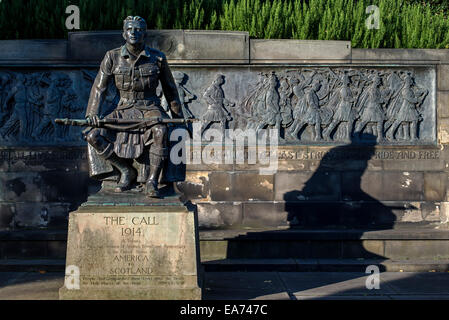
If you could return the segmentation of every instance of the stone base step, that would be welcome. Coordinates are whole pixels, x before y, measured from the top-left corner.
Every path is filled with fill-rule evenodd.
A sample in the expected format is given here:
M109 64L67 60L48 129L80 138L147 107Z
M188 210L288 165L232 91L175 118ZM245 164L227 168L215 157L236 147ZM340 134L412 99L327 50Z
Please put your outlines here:
M247 229L225 230L200 230L200 246L201 258L205 261L231 259L345 259L410 260L422 259L431 260L440 260L449 259L449 229L403 227L398 229L374 230L324 229L320 230L304 229ZM65 231L37 230L31 231L20 231L0 232L0 259L65 259L67 235Z
M365 272L367 267L371 265L378 266L381 272L449 272L449 260L404 260L360 259L225 259L221 260L202 261L205 272L234 272L238 271L265 272L273 271L286 272ZM22 260L12 259L10 260L0 260L0 272L64 272L65 266L65 260L61 259L38 259Z
M253 271L266 272L270 271L297 272L365 272L368 266L374 265L378 267L381 272L449 272L449 260L405 260L357 259L225 259L223 260L204 261L203 265L208 272L227 271L233 272L238 271Z

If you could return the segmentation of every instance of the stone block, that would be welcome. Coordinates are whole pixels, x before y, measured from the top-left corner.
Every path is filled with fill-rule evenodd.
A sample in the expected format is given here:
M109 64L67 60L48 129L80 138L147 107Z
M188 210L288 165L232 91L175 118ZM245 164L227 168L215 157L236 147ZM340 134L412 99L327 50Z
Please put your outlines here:
M199 246L194 213L187 211L182 205L177 206L160 206L144 207L130 206L111 208L88 206L70 214L67 249L65 285L59 291L60 299L123 299L180 300L201 299L201 277L199 271ZM78 280L71 282L75 274Z
M43 200L49 202L77 202L79 205L87 199L89 185L95 183L95 180L89 178L89 174L86 172L76 172L54 171L49 171L40 173L42 181L42 186Z
M395 200L399 201L404 200L415 201L419 201L424 199L424 178L422 172L411 172L406 171L402 172L383 172L383 194L381 200Z
M2 40L0 43L2 49L0 53L0 65L9 65L13 64L30 65L37 63L44 64L55 64L67 61L66 50L67 52L67 41L63 40Z
M16 212L14 218L14 228L37 228L48 227L49 223L50 213L50 204L42 202L19 202L15 204L15 208Z
M213 201L234 200L232 196L233 195L232 184L232 178L231 173L225 172L211 172L209 175L209 188L208 192L211 200Z
M336 259L341 258L342 250L342 241L334 241L325 240L321 241L309 241L309 258L321 258Z
M447 174L443 172L424 172L424 196L425 200L430 201L443 201L446 193L447 179Z
M232 259L241 259L245 258L250 259L278 259L293 258L290 247L291 243L287 246L285 241L281 241L273 240L269 241L257 240L244 240L238 239L238 241L232 240L228 241L227 258ZM301 251L297 247L297 252Z
M228 245L228 241L205 240L201 240L200 245L201 261L206 261L219 260L226 259L227 257Z
M47 256L47 249L45 241L2 241L0 244L3 248L3 254L2 259L23 259L25 256L27 259L46 258Z
M449 64L441 64L437 66L437 75L438 83L437 81L438 86L438 90L449 90ZM447 104L445 105L448 107L449 107Z
M332 61L351 60L351 43L348 41L332 41L310 40L264 40L250 39L250 59L252 63L277 62L295 62L311 60L321 60Z
M221 62L244 63L249 63L249 35L247 32L227 31L209 31L183 30L183 42L177 45L178 56L168 57L175 63L180 63L181 61L201 63L217 63Z
M359 240L355 241L342 241L342 258L346 259L351 258L371 258L382 259L384 252L384 242L376 240Z
M438 120L438 140L440 144L449 144L449 118L443 118Z
M449 116L449 91L441 91L441 88L437 93L437 107L438 117L443 118L448 118Z
M42 201L41 178L38 173L30 173L18 172L10 173L0 172L0 201L35 201L37 202Z
M243 219L242 223L244 226L253 227L276 226L288 225L288 214L285 210L285 202L243 202Z
M242 206L241 202L217 202L203 203L199 202L197 205L198 219L198 223L200 228L229 228L241 225L242 221Z
M449 223L449 202L445 201L440 203L440 222L445 224Z
M14 220L15 208L14 204L6 203L1 203L0 206L0 230L8 230L13 228L14 224Z
M209 175L209 189L210 199L213 201L233 201L256 200L273 200L273 175L261 175L257 172L211 172Z
M56 241L47 241L47 253L46 255L48 259L66 259L67 243L66 241L58 241L54 240Z
M340 197L340 174L337 172L333 172L322 170L314 172L278 172L275 176L275 200L298 201L308 200L312 201L317 200L323 200L327 201L338 200Z
M440 211L440 206L435 204L434 202L423 202L421 205L420 210L421 208L421 214L424 221L435 222L441 222Z
M372 225L374 220L373 217L373 210L376 215L380 213L378 209L371 210L371 207L375 206L375 202L367 203L359 201L344 201L341 205L341 211L340 224L347 227L364 227ZM377 206L382 208L382 205Z
M439 62L449 61L449 50L441 49L352 49L352 57L353 63L358 63L363 62L365 63L380 62L384 63L393 62L405 64L421 64L425 63L434 64L439 64Z
M361 201L359 200L372 201L378 199L382 199L383 195L383 174L378 171L372 172L351 171L347 172L342 172L342 199L346 201Z
M390 240L385 242L385 257L391 259L404 259L402 260L411 259L449 259L449 242L446 240L409 240L405 241L395 240Z
M430 154L431 152L437 159L429 159L407 160L387 160L383 161L383 167L384 171L439 171L444 170L445 164L444 160L437 158L439 153L436 151L419 151L416 153L420 153L424 156L423 154L426 153Z
M148 30L146 43L149 47L157 49L165 53L170 63L215 63L232 61L234 63L247 63L249 56L249 36L247 32L222 31L169 30ZM69 58L76 61L82 61L94 64L98 64L103 58L106 51L122 46L124 41L120 31L93 31L89 32L83 32L69 33ZM95 46L91 45L95 42Z
M262 175L257 172L237 172L231 176L233 177L232 185L233 199L238 200L273 200L274 188L274 175Z

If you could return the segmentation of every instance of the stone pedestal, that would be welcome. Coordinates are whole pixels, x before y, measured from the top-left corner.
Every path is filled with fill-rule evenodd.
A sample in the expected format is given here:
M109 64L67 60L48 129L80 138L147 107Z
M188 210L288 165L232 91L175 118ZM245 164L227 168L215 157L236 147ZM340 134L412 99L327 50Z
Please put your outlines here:
M201 299L201 279L198 238L194 213L188 211L183 205L167 205L139 206L86 206L70 214L68 238L65 283L59 292L60 299L153 299L157 300L194 299Z

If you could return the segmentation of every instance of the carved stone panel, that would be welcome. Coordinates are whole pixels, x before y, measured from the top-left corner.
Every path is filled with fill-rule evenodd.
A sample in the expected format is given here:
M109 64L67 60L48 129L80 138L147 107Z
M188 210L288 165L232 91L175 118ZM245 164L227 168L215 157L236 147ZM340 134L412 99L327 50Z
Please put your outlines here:
M279 130L281 144L305 145L310 144L326 145L352 143L374 143L386 145L423 145L436 143L435 68L414 66L406 67L272 67L188 67L172 66L172 71L177 84L184 115L188 118L199 118L204 128L251 129L258 132L262 129L271 128ZM0 70L0 142L4 145L84 145L81 128L57 126L53 118L83 118L91 87L97 71L93 69L76 70ZM103 116L111 112L119 101L119 96L112 82L100 110ZM160 89L161 105L167 107Z

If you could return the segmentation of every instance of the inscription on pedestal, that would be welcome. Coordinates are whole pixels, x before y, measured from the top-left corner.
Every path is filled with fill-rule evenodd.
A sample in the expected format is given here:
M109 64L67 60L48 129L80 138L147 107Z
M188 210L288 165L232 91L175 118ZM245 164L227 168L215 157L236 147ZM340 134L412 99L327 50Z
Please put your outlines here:
M152 290L152 288L177 289L198 288L197 273L197 254L195 240L195 231L193 213L182 210L170 212L155 211L151 212L134 212L128 208L123 208L123 212L75 212L70 215L67 260L66 265L79 268L79 290L87 292L102 290ZM66 290L72 292L77 290Z

